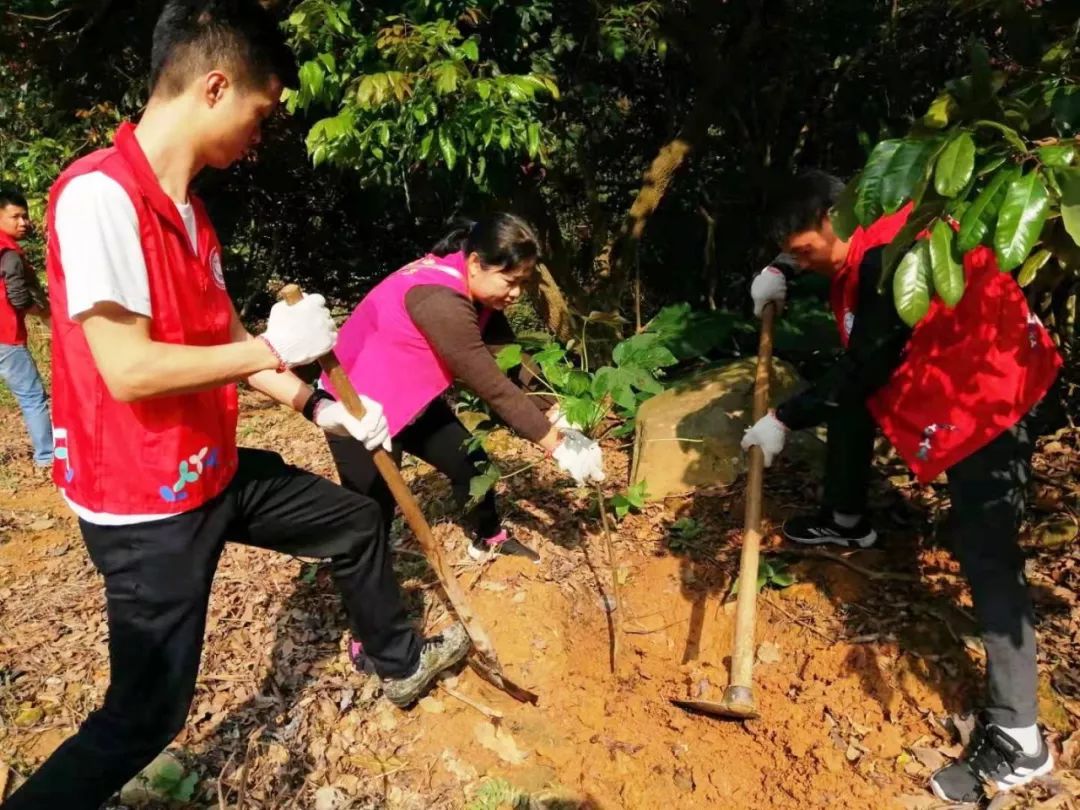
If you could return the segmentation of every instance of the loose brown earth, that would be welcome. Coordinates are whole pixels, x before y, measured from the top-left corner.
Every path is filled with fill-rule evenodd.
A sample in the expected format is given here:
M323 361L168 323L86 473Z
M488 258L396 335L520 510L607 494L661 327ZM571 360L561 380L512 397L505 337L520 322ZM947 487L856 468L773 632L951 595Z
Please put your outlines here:
M188 725L173 749L199 780L193 806L263 808L501 808L555 805L553 795L596 808L930 808L938 806L925 790L927 773L959 751L949 716L969 709L977 698L982 659L967 609L968 597L948 554L932 546L932 518L941 514L940 492L915 488L897 466L875 486L875 502L888 521L883 549L835 558L793 557L797 585L765 592L760 603L756 692L762 718L740 725L685 713L668 702L673 698L719 699L726 681L733 611L725 604L737 563L742 485L648 506L620 523L616 544L624 613L617 675L611 672L608 614L610 569L588 492L571 489L545 461L503 482L505 513L516 535L542 551L540 566L510 560L456 569L509 674L541 695L538 706L520 705L464 669L449 690L504 717L497 724L441 687L407 714L380 700L376 682L354 672L344 653L347 640L340 605L325 572L287 557L230 545L217 575L198 691ZM48 481L33 470L17 410L6 408L0 425L0 782L11 785L41 762L100 701L108 679L103 591L70 515ZM1075 473L1080 432L1064 432L1043 446L1037 465L1042 479L1029 542L1040 617L1043 714L1061 763L1052 780L994 807L1073 807L1080 792L1080 687L1076 606L1080 558L1074 530L1080 495ZM331 464L320 434L298 416L246 397L240 443L276 449L289 461L331 476ZM448 619L433 590L433 577L407 537L397 566L419 623L434 630ZM464 534L450 519L445 482L425 467L406 469L452 559L464 560ZM766 510L772 524L814 502L814 475L781 463L769 471ZM530 447L500 431L492 437L493 454L507 472L539 459ZM669 525L679 517L694 517L706 530L690 547L669 548ZM612 445L607 452L610 494L626 480L627 455Z

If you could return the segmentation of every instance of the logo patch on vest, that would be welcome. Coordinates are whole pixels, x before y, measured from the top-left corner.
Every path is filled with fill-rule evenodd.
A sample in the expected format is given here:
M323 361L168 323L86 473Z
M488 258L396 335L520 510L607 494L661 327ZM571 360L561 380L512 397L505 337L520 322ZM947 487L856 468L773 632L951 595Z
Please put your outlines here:
M845 335L850 336L855 322L855 314L850 310L845 313L843 321Z
M215 283L222 291L226 290L226 287L223 274L223 268L220 250L216 246L211 252L209 261L212 275Z

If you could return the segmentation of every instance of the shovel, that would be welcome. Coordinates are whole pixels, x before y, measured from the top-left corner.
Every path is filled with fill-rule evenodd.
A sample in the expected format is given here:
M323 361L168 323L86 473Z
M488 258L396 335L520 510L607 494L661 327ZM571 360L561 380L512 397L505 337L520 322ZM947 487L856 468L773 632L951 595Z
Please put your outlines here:
M739 572L734 641L730 681L720 703L697 700L672 700L673 704L686 710L729 719L752 719L758 717L752 686L752 675L754 659L754 635L756 618L757 582L761 533L762 493L764 457L761 447L753 446L749 452L749 465L744 518L744 533ZM767 303L763 311L756 370L753 405L753 423L764 416L768 409L772 359L773 327L776 311L775 303Z
M441 546L435 539L419 505L390 455L380 447L371 452L376 466L388 486L410 527L416 536L427 559L435 571L441 586L441 592L461 622L472 642L474 653L468 662L479 675L517 700L534 704L539 700L537 695L515 684L505 675L489 637L481 627L469 606L464 593L446 563ZM319 359L320 365L333 384L339 399L350 414L358 419L364 416L364 408L351 382L332 351ZM303 293L297 285L289 284L281 289L278 297L291 306L302 299Z

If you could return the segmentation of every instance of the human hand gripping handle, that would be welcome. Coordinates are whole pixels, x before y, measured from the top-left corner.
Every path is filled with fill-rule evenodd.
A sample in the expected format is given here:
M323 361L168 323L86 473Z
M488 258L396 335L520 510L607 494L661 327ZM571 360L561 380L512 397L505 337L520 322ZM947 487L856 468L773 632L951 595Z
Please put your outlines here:
M765 467L770 467L774 459L783 449L788 428L771 411L756 421L753 426L747 429L741 442L741 448L748 451L752 446L757 446L762 450Z
M786 299L787 285L786 279L783 273L779 268L770 265L763 269L754 279L751 286L751 295L754 306L754 316L761 318L765 305L770 302L774 302L778 310L782 307Z
M313 362L331 351L336 341L337 330L322 295L304 295L297 290L298 297L293 305L281 300L272 307L266 330L260 337L269 347L279 362L280 371Z
M358 395L365 412L361 418L353 417L341 402L325 400L319 402L314 412L313 422L326 432L334 435L346 437L350 436L361 442L370 452L380 447L388 453L391 449L391 442L388 424L381 404L362 395Z

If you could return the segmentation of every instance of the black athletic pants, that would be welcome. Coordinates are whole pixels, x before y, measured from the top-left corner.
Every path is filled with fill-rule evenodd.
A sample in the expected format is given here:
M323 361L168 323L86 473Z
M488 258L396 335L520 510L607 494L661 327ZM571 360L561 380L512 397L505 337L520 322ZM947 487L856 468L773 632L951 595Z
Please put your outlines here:
M1024 419L990 443L947 470L951 508L948 533L953 551L972 590L974 610L987 656L988 688L986 711L990 721L1005 727L1023 727L1037 722L1037 681L1036 646L1032 604L1024 573L1024 559L1017 538L1027 499L1034 441L1041 424L1038 405ZM829 423L824 506L842 513L865 514L876 424L865 406L837 413Z
M409 425L393 439L393 457L400 464L403 451L422 459L449 478L454 499L460 509L470 501L470 483L472 478L480 474L480 467L489 461L482 448L470 453L465 446L471 435L444 400L436 399ZM343 486L355 492L369 496L380 505L387 533L393 517L395 505L392 495L376 469L371 456L356 439L328 435L327 439ZM476 539L483 540L495 536L502 528L492 488L479 503L465 515L466 525Z
M128 526L101 526L79 521L93 563L105 578L111 677L105 701L4 806L4 810L95 810L154 758L182 730L194 692L212 579L226 540L302 556L328 558L352 629L381 676L399 677L410 674L419 663L420 642L407 617L381 533L383 523L376 504L325 479L285 464L276 453L241 449L238 472L226 491L200 508L159 521Z

